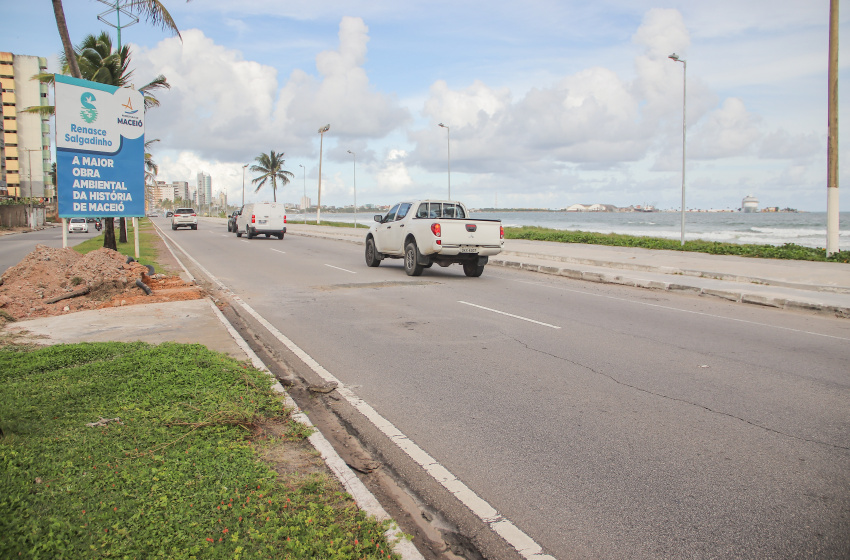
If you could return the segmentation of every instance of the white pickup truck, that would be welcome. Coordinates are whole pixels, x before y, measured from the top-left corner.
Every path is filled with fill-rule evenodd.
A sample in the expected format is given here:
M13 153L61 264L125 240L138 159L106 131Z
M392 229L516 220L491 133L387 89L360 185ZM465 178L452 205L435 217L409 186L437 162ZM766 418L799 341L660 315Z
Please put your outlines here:
M465 206L461 203L442 200L423 200L395 204L386 215L375 215L374 219L377 223L371 227L366 238L365 260L368 266L377 267L384 258L403 258L406 273L411 276L419 276L423 270L435 263L444 268L454 263L461 263L467 277L480 277L489 258L500 253L504 242L504 231L500 220L471 219Z

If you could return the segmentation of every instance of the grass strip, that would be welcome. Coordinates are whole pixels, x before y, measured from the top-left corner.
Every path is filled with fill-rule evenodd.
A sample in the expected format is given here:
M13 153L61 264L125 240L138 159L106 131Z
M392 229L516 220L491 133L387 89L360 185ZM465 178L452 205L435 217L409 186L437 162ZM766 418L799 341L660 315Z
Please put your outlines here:
M386 528L361 512L335 481L324 474L280 476L258 457L269 445L299 445L306 428L290 419L267 374L199 345L128 343L87 343L26 350L14 347L0 348L0 512L0 558L305 558L392 558L382 532ZM255 441L260 424L282 421L285 435L276 441ZM87 427L101 418L121 418L101 426Z
M590 232L557 230L531 226L525 226L518 228L505 228L505 237L511 239L520 239L569 243L575 243L644 248L647 249L685 251L722 255L734 255L757 258L839 262L845 263L850 262L850 251L840 251L827 258L825 249L804 247L796 244L772 245L740 244L694 240L686 241L684 247L679 240L618 234L607 234Z
M505 239L520 239L566 243L578 243L611 246L634 247L659 250L669 250L704 253L720 255L735 255L754 258L762 258L850 263L850 251L839 251L827 258L825 249L804 247L796 244L785 244L780 246L751 244L739 244L698 240L685 241L684 247L679 240L610 233L609 234L569 230L560 230L532 226L504 227ZM355 224L344 222L322 222L322 226L353 228ZM293 223L305 223L297 218L288 220ZM366 229L362 224L356 227ZM309 222L305 225L317 225Z

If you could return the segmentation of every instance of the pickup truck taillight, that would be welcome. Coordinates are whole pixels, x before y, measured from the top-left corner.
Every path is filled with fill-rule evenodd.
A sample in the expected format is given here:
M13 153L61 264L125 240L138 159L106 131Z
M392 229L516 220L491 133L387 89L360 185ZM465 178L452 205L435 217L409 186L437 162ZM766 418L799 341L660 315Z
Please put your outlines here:
M252 214L251 219L251 223L256 223L255 217L256 216Z
M433 223L431 226L431 230L434 236L437 237L441 237L441 225L438 223Z
M284 224L285 224L287 223L286 216L285 214L284 216Z
M500 239L504 239L504 227L502 226L500 226Z

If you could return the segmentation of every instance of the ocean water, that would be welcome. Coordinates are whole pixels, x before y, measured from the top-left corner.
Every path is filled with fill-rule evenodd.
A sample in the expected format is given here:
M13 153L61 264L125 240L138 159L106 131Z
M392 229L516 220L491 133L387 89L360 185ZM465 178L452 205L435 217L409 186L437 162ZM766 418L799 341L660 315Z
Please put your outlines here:
M685 217L685 240L701 240L746 244L763 244L778 245L792 243L808 247L826 247L826 212L779 213L703 212L686 212ZM677 212L629 213L586 212L473 212L471 218L500 219L505 226L516 227L527 225L563 230L576 230L603 233L611 233L679 239L681 235L681 214ZM850 213L842 212L839 221L839 245L841 250L850 250ZM335 214L322 212L322 221L354 222L354 214ZM358 223L365 226L371 226L373 213L358 213L357 218ZM308 219L315 219L315 213L307 215Z

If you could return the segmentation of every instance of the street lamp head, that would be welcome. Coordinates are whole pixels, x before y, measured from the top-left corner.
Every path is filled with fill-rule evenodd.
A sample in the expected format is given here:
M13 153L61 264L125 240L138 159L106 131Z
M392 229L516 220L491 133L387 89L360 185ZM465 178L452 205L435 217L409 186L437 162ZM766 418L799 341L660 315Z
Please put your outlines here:
M672 54L667 57L675 61L681 61L679 56L675 53Z
M347 150L347 153L354 155L356 154L350 150Z
M247 164L245 164L241 167L243 167L243 169L247 167L249 164L245 163Z
M303 164L299 164L299 166L303 168L304 167Z
M321 134L328 131L330 127L330 124L328 124L318 130L318 133Z
M443 124L444 123L439 123L439 127L447 128L448 129L449 127Z

